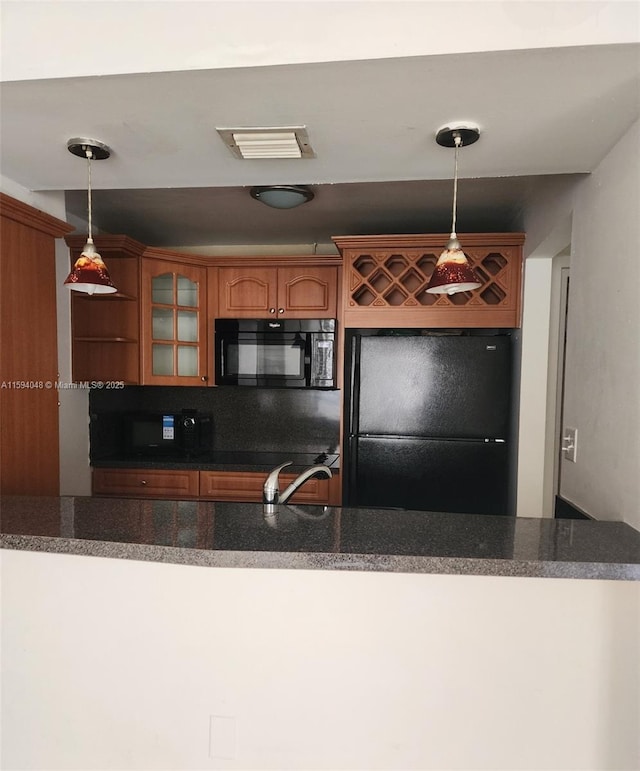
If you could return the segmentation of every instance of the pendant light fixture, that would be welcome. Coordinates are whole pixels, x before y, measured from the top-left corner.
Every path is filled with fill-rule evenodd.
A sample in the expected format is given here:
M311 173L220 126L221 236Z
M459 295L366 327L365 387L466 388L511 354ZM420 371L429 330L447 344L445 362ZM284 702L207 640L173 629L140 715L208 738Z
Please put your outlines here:
M464 125L442 127L436 134L436 142L442 146L455 148L454 183L452 223L450 238L437 262L427 287L426 292L434 294L453 294L475 289L483 285L469 265L456 234L458 164L458 153L461 146L475 143L479 139L480 131L476 126Z
M118 291L112 282L105 264L95 247L92 236L91 162L93 160L102 160L110 157L110 149L104 144L93 139L73 138L67 142L68 151L77 156L86 158L88 170L88 238L80 256L76 261L71 272L64 283L72 290L86 293L90 295L114 293Z

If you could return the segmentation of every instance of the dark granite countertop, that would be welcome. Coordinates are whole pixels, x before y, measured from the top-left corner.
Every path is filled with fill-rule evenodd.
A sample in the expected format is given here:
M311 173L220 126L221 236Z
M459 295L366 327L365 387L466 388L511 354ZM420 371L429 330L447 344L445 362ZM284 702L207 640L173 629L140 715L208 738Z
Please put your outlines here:
M226 470L267 472L286 461L291 461L292 465L286 469L287 472L298 473L308 467L320 462L336 471L340 466L340 455L321 452L302 453L298 452L293 453L270 451L241 451L221 450L192 457L178 457L160 454L155 457L149 457L114 455L98 458L92 458L91 465L95 467L124 468L147 468L209 470Z
M640 533L624 523L451 514L400 510L281 505L269 508L260 504L74 497L7 497L0 498L2 521L0 544L2 548L217 567L350 570L512 576L640 580Z

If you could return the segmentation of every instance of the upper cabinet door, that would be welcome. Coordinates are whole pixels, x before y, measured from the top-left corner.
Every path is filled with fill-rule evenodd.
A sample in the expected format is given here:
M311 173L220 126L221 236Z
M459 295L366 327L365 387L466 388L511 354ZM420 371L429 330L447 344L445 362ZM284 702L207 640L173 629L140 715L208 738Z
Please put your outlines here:
M208 381L207 364L207 324L206 269L195 266L154 260L142 260L142 322L143 338L142 354L143 385L204 385Z
M218 316L224 318L258 318L269 317L277 315L277 268L248 267L230 268L220 268L218 272L218 297L219 301Z
M337 293L338 275L337 268L331 267L298 266L278 269L278 302L277 313L292 318L335 318L337 314Z
M255 267L237 268L219 268L219 300L218 317L229 318L268 318L275 317L298 318L335 318L337 311L337 291L338 275L336 267L300 266L268 268Z

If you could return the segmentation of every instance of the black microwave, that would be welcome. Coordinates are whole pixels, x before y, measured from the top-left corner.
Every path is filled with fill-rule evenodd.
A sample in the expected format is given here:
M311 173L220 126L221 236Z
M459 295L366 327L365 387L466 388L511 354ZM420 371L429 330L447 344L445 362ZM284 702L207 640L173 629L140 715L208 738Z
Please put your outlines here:
M165 412L138 412L126 413L123 417L123 429L124 451L127 456L148 457L158 456L180 458L201 455L213 450L213 419L211 414L200 413L194 410L185 410L179 413Z
M336 319L215 319L215 376L217 385L251 386L279 388L301 388L332 389L336 388Z

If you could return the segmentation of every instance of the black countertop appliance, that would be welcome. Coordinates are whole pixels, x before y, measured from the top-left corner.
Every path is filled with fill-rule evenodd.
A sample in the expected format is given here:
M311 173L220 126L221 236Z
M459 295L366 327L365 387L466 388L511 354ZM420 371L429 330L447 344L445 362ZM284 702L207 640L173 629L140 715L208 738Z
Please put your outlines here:
M354 330L347 338L347 425L344 466L347 470L344 494L348 505L481 514L514 514L514 495L510 493L513 455L510 438L512 350L511 335L473 330L446 334L415 330Z

